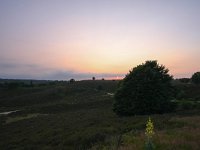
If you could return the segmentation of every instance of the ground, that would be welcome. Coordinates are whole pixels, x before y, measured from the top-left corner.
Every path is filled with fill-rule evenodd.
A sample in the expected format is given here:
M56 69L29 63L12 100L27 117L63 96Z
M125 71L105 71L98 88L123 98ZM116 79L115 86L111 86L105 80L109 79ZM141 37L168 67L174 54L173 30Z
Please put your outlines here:
M122 150L143 149L146 140L145 133L145 125L149 116L140 116L122 117L118 116L112 111L113 95L118 85L118 81L96 81L78 81L74 83L64 82L46 82L42 84L34 84L30 86L22 86L9 88L2 86L0 89L0 112L19 110L7 115L0 115L0 149L3 150L17 149L15 150L30 149L39 150L43 149L48 150L53 150L57 149L62 150L83 150L87 149L94 150L113 150L117 149ZM178 103L177 111L160 115L156 114L150 116L154 124L155 132L153 139L155 149L176 150L197 150L200 146L200 102L200 87L195 85L187 84L177 84L176 86L179 92L178 99L173 100Z

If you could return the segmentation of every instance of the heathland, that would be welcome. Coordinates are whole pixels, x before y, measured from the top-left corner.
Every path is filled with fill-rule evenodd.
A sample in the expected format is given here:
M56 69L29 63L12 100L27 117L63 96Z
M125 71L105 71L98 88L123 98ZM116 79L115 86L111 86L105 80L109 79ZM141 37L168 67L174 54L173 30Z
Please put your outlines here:
M32 150L30 149L39 150L44 149L47 150L83 150L87 149L94 150L102 149L107 150L121 150L144 149L145 139L145 124L150 115L138 115L126 117L116 115L113 111L113 106L114 94L117 88L119 81L109 80L93 80L69 82L65 81L39 81L1 80L0 89L0 113L4 112L15 111L11 113L0 114L0 150ZM186 83L174 79L173 84L176 88L178 94L174 100L177 105L176 111L165 114L156 114L150 116L154 124L154 129L155 133L153 139L155 149L174 150L198 150L200 146L200 86L190 83Z

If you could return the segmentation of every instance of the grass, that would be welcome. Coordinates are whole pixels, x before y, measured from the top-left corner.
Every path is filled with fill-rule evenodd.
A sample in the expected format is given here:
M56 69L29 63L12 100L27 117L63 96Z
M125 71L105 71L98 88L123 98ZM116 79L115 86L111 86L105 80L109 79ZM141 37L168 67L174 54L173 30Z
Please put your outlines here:
M12 123L26 119L30 119L38 116L39 115L41 114L28 114L24 116L12 117L7 117L6 121L4 122L7 124Z
M41 86L25 87L21 87L14 89L0 89L0 112L14 110L20 110L20 111L7 115L0 115L0 149L5 150L14 149L18 150L27 149L32 149L36 150L45 149L52 150L57 149L62 150L84 150L88 149L93 150L130 150L134 149L139 150L144 148L145 138L144 134L146 121L149 116L120 117L113 113L112 108L113 96L107 93L114 93L118 83L118 81L103 81L82 81L71 84L66 82L58 82L55 84L49 84ZM199 105L195 102L200 93L194 91L192 95L189 94L178 100L179 107L175 113L159 115L151 115L155 128L155 135L153 139L156 149L175 150L197 150L200 146L199 137L200 139L200 112L199 107L193 105ZM189 85L183 87L179 87L184 93L188 93L191 89L199 91L199 87L194 88L189 86ZM187 103L191 109L183 107L183 103Z
M178 150L189 150L193 149L194 150L198 150L200 146L199 137L200 139L200 127L199 129L200 123L200 116L199 116L184 117L180 118L176 116L169 120L169 122L175 122L178 124L183 124L182 126L178 126L171 128L166 128L162 130L156 130L156 133L153 139L154 143L154 145L156 145L155 149L162 150L162 149L169 150L175 149ZM122 140L124 145L119 148L123 150L125 149L127 150L136 149L141 150L145 148L143 146L145 141L145 137L144 132L134 133L135 132L131 132L124 134L124 135Z

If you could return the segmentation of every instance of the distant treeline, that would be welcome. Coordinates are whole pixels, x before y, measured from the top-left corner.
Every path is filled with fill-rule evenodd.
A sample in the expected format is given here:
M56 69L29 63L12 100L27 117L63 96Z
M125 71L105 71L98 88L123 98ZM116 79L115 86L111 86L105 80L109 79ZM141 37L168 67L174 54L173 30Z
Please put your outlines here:
M13 79L0 79L0 86L1 88L14 89L20 87L27 87L40 86L53 85L59 82L59 83L62 82L67 82L65 81L59 81L43 80L29 80Z
M68 83L72 83L76 82L75 79L71 79L68 81L63 81L65 80L60 81L56 80L36 80L32 79L34 80L28 79L0 79L0 88L13 89L20 87L26 87L41 86L54 85L64 83L62 84ZM183 83L190 84L192 83L192 79L190 78L177 78L179 79L174 79L173 82L174 84L178 84ZM92 80L94 80L93 78ZM103 78L102 80L104 80ZM114 79L113 81L115 81Z
M174 80L178 81L182 83L191 83L191 78L178 78L180 79L176 79Z

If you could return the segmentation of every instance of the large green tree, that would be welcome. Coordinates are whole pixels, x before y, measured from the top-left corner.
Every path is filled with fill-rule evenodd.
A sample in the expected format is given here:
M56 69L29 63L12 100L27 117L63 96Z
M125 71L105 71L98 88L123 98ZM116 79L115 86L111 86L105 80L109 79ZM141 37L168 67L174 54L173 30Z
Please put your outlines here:
M197 72L193 74L191 78L192 82L195 84L200 84L200 72Z
M159 65L156 61L147 61L143 64L139 65L136 67L132 69L120 83L118 89L115 94L115 99L113 107L113 109L117 114L122 115L148 114L159 113L163 113L171 111L173 108L171 101L173 98L174 93L173 88L171 84L172 78L173 77L168 74L168 69L166 69L163 65Z

